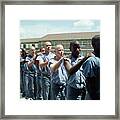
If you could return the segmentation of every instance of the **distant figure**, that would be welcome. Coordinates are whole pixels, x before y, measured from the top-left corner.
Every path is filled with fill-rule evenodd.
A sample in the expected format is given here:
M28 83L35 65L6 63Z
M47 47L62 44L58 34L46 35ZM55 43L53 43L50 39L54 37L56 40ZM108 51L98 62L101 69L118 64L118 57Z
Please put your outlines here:
M26 61L26 55L27 57L26 52L25 50L21 48L20 51L20 92L22 93L22 97L26 96L25 95L25 86L24 73L24 65Z
M35 51L35 47L33 45L30 49L28 54L26 58L26 63L24 64L25 76L25 84L26 82L25 86L25 90L26 88L25 93L26 93L25 97L26 99L30 98L35 99L36 95L36 90L35 92L36 88L36 77L37 69L35 63L34 65L36 57Z
M40 50L40 51L43 55L45 52L45 48L43 46Z
M37 53L38 56L44 54L45 54L45 49L46 48L42 47L38 50L40 51Z

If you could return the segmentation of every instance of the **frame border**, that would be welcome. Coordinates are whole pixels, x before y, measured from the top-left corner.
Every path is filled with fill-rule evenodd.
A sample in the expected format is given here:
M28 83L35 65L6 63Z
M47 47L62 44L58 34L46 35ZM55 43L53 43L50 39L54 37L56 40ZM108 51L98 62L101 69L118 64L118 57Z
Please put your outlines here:
M1 48L0 57L1 58L0 63L0 89L0 119L119 119L119 113L120 115L119 108L120 108L119 103L119 66L119 37L120 39L119 32L120 34L119 29L120 26L119 21L120 3L120 1L118 0L97 0L99 1L93 0L57 0L46 0L42 1L41 0L37 1L3 1L0 3L1 5L1 20L0 18L1 25L0 30L1 28L1 34L0 32L1 39L0 44ZM5 115L5 5L115 5L115 115Z

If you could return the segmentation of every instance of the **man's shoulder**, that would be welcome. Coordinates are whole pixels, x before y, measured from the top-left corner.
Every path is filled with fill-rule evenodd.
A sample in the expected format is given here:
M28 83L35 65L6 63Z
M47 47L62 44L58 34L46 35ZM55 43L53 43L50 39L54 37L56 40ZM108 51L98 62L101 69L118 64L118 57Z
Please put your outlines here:
M83 63L87 65L92 65L92 66L96 65L99 66L100 64L100 58L93 56L90 57Z
M85 56L80 56L76 59L79 61L83 59L84 57Z
M49 55L51 55L55 56L56 55L52 52L50 52Z
M56 63L56 62L55 58L51 58L49 61L49 65L50 64Z
M42 58L44 55L42 53L38 55L37 58Z
M87 59L89 61L100 61L100 58L95 56L92 56Z

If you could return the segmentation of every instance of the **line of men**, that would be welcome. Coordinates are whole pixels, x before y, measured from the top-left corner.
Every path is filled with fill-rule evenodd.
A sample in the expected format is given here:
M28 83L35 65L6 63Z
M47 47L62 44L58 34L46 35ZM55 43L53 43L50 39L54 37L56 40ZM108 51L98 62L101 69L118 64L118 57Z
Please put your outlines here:
M100 37L101 36L97 35L92 38L91 43L93 47L94 51L85 57L80 55L80 51L81 51L80 45L78 41L74 41L70 43L70 49L71 53L67 58L64 54L64 49L63 45L60 44L55 46L55 51L53 54L51 51L51 42L45 42L44 45L44 50L38 55L35 54L35 47L32 47L29 51L29 53L26 57L25 52L22 48L21 50L20 63L20 70L21 76L20 74L21 80L20 85L22 96L26 98L27 99L32 98L30 99L43 100L100 100Z

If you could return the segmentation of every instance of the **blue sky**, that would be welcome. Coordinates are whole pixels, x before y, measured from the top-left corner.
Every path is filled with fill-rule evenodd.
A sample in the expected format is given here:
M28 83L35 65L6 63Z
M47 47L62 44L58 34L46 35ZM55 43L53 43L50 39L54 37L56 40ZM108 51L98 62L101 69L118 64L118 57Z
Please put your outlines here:
M44 36L48 34L66 33L83 32L100 32L100 21L98 20L21 20L20 23L20 38L39 38Z

